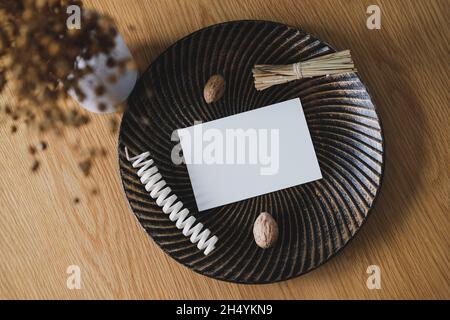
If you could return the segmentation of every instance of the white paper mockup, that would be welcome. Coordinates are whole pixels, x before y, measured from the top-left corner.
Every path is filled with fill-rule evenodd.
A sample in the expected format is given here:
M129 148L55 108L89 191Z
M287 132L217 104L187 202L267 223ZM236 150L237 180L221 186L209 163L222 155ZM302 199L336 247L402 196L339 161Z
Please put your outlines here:
M296 98L291 100L264 107L178 130L184 160L186 164L198 209L202 211L320 179L322 177L300 100Z

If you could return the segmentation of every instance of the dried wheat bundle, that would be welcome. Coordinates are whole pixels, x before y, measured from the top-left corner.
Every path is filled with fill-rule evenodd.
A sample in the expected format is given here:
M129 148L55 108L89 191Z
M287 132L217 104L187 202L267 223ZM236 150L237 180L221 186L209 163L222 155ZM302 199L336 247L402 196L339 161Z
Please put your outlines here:
M338 52L329 54L292 64L286 65L256 65L252 70L255 82L256 89L260 91L268 88L274 85L285 83L295 80L311 77L351 72L355 72L354 64L351 57L350 50L345 50Z

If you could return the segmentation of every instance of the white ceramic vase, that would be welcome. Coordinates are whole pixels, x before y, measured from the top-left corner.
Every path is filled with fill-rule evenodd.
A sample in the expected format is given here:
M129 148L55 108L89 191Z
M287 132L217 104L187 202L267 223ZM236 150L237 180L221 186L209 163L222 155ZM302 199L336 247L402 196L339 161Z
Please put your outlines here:
M80 88L86 96L84 100L81 101L73 89L68 91L69 95L77 101L81 107L89 111L97 113L110 113L116 111L116 106L120 103L124 102L132 91L136 82L138 75L136 68L131 69L127 68L124 73L120 73L118 67L109 67L105 64L110 56L117 61L125 59L133 59L129 50L120 34L117 33L115 40L116 44L111 53L107 55L102 53L93 57L87 61L81 58L77 62L77 67L82 68L88 65L93 69L93 73L87 75L80 79L78 83ZM95 90L99 85L103 85L106 90L100 97L95 94ZM113 83L109 80L111 76L115 76L117 81ZM105 107L99 109L98 105L102 105Z

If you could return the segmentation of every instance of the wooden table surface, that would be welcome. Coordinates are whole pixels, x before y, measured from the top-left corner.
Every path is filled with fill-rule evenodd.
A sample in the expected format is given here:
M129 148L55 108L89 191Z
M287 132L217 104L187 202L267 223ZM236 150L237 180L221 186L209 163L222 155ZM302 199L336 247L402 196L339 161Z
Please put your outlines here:
M214 280L200 275L178 264L159 249L141 228L129 208L119 180L116 150L117 136L109 133L109 116L92 116L91 124L81 130L68 129L63 140L52 134L40 135L22 128L14 135L10 135L10 125L3 123L0 128L0 298L120 298L268 299L411 298L450 298L450 239L449 204L450 200L449 153L450 142L449 79L449 1L401 1L349 0L335 1L266 0L231 1L227 0L181 1L91 0L86 5L115 17L119 29L142 71L166 48L180 38L200 28L220 22L239 19L261 19L277 21L303 28L339 49L350 48L361 76L370 90L381 116L386 143L386 167L381 194L367 223L356 237L338 256L314 271L292 280L268 285L239 285ZM109 152L108 158L96 160L90 178L84 178L76 166L81 156L72 147L78 138L84 146L105 146ZM33 175L30 171L31 157L27 151L29 143L35 143L44 138L50 146L41 156L41 169ZM381 30L370 30L366 27L367 7L376 3L381 9ZM366 285L368 265L378 265L381 269L381 290L369 290ZM69 290L66 286L68 265L79 265L81 272L81 290ZM100 194L92 197L89 190L100 184ZM5 102L11 93L8 89L0 99ZM80 204L74 204L74 197L80 197Z

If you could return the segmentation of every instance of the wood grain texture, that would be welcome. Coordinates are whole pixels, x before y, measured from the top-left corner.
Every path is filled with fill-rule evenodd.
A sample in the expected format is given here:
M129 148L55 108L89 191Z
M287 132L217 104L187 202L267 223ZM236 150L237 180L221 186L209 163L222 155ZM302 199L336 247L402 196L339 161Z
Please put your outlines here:
M381 194L368 221L356 237L341 254L320 268L301 277L289 281L267 285L237 285L214 280L197 274L181 266L163 253L144 232L131 213L122 192L115 153L117 137L109 134L108 117L95 116L91 125L78 132L68 131L64 139L44 135L50 146L44 155L39 173L30 176L26 142L38 142L40 137L23 129L11 138L8 125L0 124L0 215L2 230L0 234L0 298L195 298L199 299L318 298L450 298L449 258L450 240L450 187L449 164L450 126L448 66L448 1L301 1L297 0L197 1L153 1L91 0L88 5L115 18L120 31L135 57L141 72L167 47L181 37L205 26L224 21L240 19L261 19L278 21L303 28L339 49L351 49L361 77L369 89L382 120L386 145L386 166ZM108 148L110 156L95 163L91 178L84 180L76 167L77 154L68 146L79 138L83 144L103 145ZM366 7L371 4L378 4L382 11L382 30L366 29ZM82 273L82 290L66 289L66 267L72 264L80 265ZM380 265L382 274L382 290L368 290L366 286L366 268L373 264ZM96 197L89 196L89 189L101 182L101 194ZM81 203L75 207L72 199L80 195ZM6 91L0 99L6 101L10 92Z

